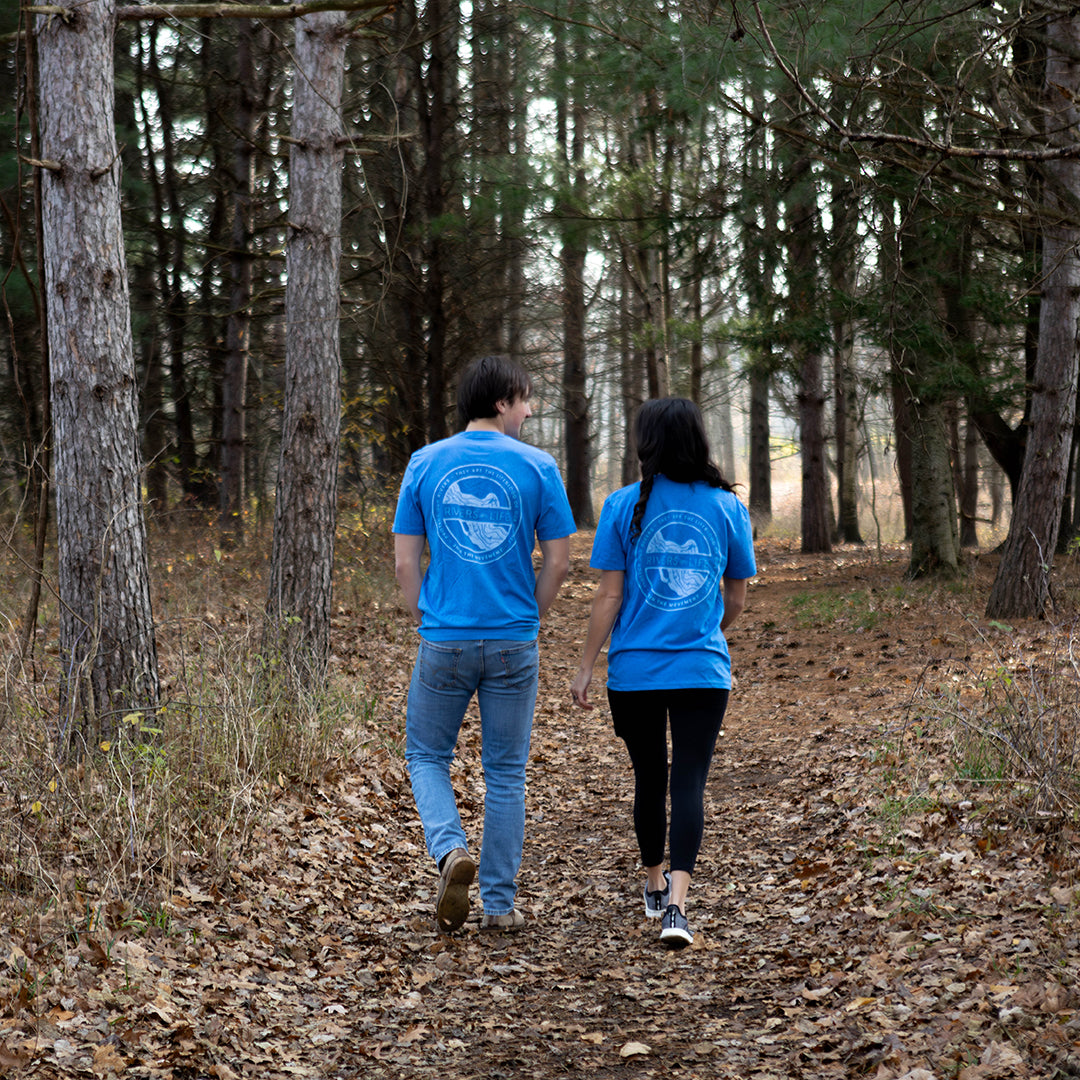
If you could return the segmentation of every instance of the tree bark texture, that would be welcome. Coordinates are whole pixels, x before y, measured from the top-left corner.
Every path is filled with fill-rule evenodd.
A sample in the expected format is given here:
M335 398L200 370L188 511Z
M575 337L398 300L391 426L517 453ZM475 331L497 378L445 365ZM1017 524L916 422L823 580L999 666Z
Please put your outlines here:
M806 553L831 551L829 519L829 494L825 464L825 439L824 422L826 397L823 384L822 351L813 328L818 301L816 244L817 234L809 158L799 157L792 162L790 173L792 188L787 210L790 284L789 314L794 330L794 356L797 366L802 481L801 490L801 550Z
M1022 472L1005 547L987 603L987 618L1042 617L1049 601L1049 576L1059 532L1076 408L1080 298L1080 259L1077 254L1080 231L1072 224L1074 204L1080 196L1080 164L1072 159L1047 163L1044 205L1043 272L1038 349L1031 398L1031 421ZM1073 14L1048 22L1045 97L1048 126L1052 132L1075 130L1080 120L1080 69L1080 16Z
M268 646L286 662L289 674L313 687L323 682L329 650L341 405L340 385L339 280L343 158L341 108L345 42L343 13L327 12L305 17L296 24L293 144L290 159L290 237L287 251L285 405L275 509L273 547L267 605Z
M429 37L418 56L418 85L420 89L420 125L424 140L425 159L423 167L425 230L427 240L425 298L427 390L427 432L430 441L445 438L451 431L447 421L448 388L453 365L448 354L449 313L447 309L448 273L453 247L444 240L442 224L445 215L454 211L448 174L454 166L454 141L458 130L457 77L458 29L460 13L458 0L428 0L424 17ZM490 351L481 343L480 352Z
M960 490L960 543L962 548L974 548L978 546L977 518L979 487L979 438L977 428L969 416L965 424L963 456L963 478Z
M176 143L175 114L175 80L167 77L161 68L156 31L148 31L149 69L158 105L158 119L161 125L162 151L159 180L157 163L150 161L157 217L159 293L164 298L164 309L160 317L164 320L163 335L172 394L173 429L171 438L175 448L182 494L186 496L193 494L193 477L197 468L185 352L188 298L185 294L185 279L187 275L187 231L183 226L183 202L180 194L175 147ZM151 146L149 117L146 117L147 147ZM168 227L162 218L162 211L168 211Z
M143 433L142 454L145 464L146 509L149 514L156 515L165 508L168 476L165 465L168 453L169 427L163 408L163 373L157 310L159 291L157 275L159 241L158 245L148 244L130 260L131 298L133 310L133 346L142 385L140 426ZM121 160L124 174L147 179L152 198L147 206L140 200L124 211L124 224L138 235L161 234L162 204L157 182L156 154L152 144L142 147L139 139L128 139L121 152ZM148 131L146 99L146 52L153 54L155 31L151 30L145 35L148 51L141 36L134 42L134 78L117 89L115 107L116 124L120 131L138 132L140 120ZM131 49L131 42L117 41L117 50Z
M771 480L771 440L769 410L769 390L770 378L767 361L760 359L751 364L749 375L750 392L749 469L749 510L755 528L767 525L772 520Z
M960 556L955 479L947 413L955 395L941 373L948 356L941 339L925 326L926 296L934 294L934 282L939 273L940 245L936 242L932 205L918 194L909 205L905 205L903 230L892 228L892 202L883 203L882 264L888 275L885 280L890 324L888 342L894 382L894 420L896 428L898 465L903 487L905 467L910 466L910 574L914 577L930 575L949 577L959 572Z
M480 194L479 205L472 215L479 260L474 272L476 284L488 301L476 315L476 335L484 351L503 354L510 351L509 315L513 301L510 286L514 248L520 233L520 216L514 197L507 197L506 184L498 179L504 171L521 165L510 158L514 111L521 105L514 79L514 51L517 29L507 0L476 0L472 5L468 83L472 99L472 124L470 132L478 160L475 182Z
M799 374L800 449L802 462L801 513L802 551L808 553L831 551L830 498L825 461L825 434L824 425L826 396L823 385L821 352L814 346L804 347Z
M719 395L712 408L716 416L717 442L713 449L713 455L718 464L725 479L732 484L737 483L737 469L735 449L735 432L732 412L733 382L731 367L726 345L720 344L718 348L718 355L716 376L719 389Z
M235 126L232 172L232 224L229 269L230 290L225 339L224 374L222 381L222 425L219 498L220 526L223 539L237 545L243 541L246 461L246 414L253 279L254 198L255 176L255 139L259 110L256 98L255 45L256 27L245 19L239 24L236 76Z
M914 577L933 575L952 576L959 571L959 543L955 494L951 461L951 452L944 405L939 402L925 401L914 408L909 400L911 423L912 515L913 526L911 542L910 574Z
M42 158L59 166L44 173L42 186L43 260L47 290L57 516L62 708L60 734L62 743L78 731L91 743L111 737L125 712L157 708L159 687L140 481L138 415L127 272L121 223L119 153L114 134L114 0L64 3L71 16L37 20Z
M585 266L589 235L579 213L586 200L584 162L585 144L585 103L582 99L582 89L575 78L567 79L563 100L558 103L557 138L564 194L557 205L557 213L562 220L560 261L562 301L563 355L563 398L566 463L566 487L571 510L579 527L590 527L596 522L592 504L590 459L591 455L590 414L586 372L586 327ZM580 37L572 36L574 59L580 62L582 49Z
M622 487L635 482L640 478L640 468L632 434L634 418L644 399L644 358L639 344L633 332L636 322L633 309L635 299L629 273L624 262L619 267L619 337L621 414L624 433L620 476Z
M829 254L829 269L832 295L831 310L833 348L833 382L836 454L837 496L837 537L843 543L863 544L858 518L858 398L854 356L855 328L851 309L855 288L857 205L857 189L849 180L837 178L833 183L832 196L833 231Z

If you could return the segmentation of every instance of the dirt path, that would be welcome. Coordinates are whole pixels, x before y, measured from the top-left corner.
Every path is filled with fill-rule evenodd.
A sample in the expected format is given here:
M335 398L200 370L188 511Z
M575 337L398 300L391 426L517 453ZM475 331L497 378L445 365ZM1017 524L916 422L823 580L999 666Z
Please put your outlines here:
M1000 1045L987 1007L966 1028L954 1003L979 985L972 971L991 982L982 937L1002 924L994 888L964 908L993 925L972 935L952 917L887 906L918 873L912 860L877 854L878 828L866 783L867 765L882 744L899 743L913 686L927 674L971 665L971 647L960 607L905 612L900 568L863 551L811 559L782 549L764 550L745 616L731 636L738 683L708 789L708 829L688 908L696 938L691 950L669 954L641 914L640 875L630 822L631 772L604 707L586 715L571 707L568 690L583 639L594 576L587 566L589 537L580 537L570 578L542 633L542 678L529 783L527 847L518 902L533 921L521 935L480 935L475 918L453 939L435 937L430 928L432 875L421 855L398 899L372 897L378 944L370 942L364 966L387 956L402 966L385 980L397 993L375 993L364 1002L368 1025L349 1025L334 1075L493 1077L531 1075L750 1077L945 1076L977 1065L986 1047ZM840 598L834 617L795 626L799 599L823 590ZM461 783L476 794L465 806L480 820L475 722L465 737ZM422 835L406 800L390 830L422 849ZM875 597L895 611L882 625L869 627ZM1027 994L1045 1005L1045 986L1027 979ZM910 1070L948 1062L949 1073ZM1025 1060L1007 1075L1035 1075ZM843 610L853 595L861 597L854 615Z
M219 890L189 882L175 897L178 935L114 940L107 961L81 950L82 961L100 968L100 991L74 994L35 1023L32 1059L12 1023L0 1061L33 1076L340 1078L431 1080L528 1076L810 1078L865 1076L919 1080L1068 1075L1080 1038L1073 1015L1078 936L1071 870L1053 873L1038 839L1007 851L989 842L993 823L971 820L971 803L937 794L925 814L889 821L882 809L904 794L887 786L889 759L900 760L912 690L928 677L947 679L979 665L962 602L906 608L898 565L850 551L820 560L765 545L745 616L730 636L738 681L707 792L707 833L687 910L696 936L691 949L668 953L641 912L641 881L630 821L631 773L604 707L588 714L572 709L568 690L585 628L594 575L587 569L588 537L580 537L569 581L542 633L542 685L535 726L519 904L531 921L520 934L480 934L477 912L453 938L436 935L431 916L434 884L400 753L400 724L413 644L402 612L392 617L379 641L362 638L361 657L379 701L372 740L355 772L332 779L303 806L284 801L269 815L257 846ZM477 723L467 722L457 771L463 814L477 847L482 800ZM812 593L821 609L802 618L799 607Z

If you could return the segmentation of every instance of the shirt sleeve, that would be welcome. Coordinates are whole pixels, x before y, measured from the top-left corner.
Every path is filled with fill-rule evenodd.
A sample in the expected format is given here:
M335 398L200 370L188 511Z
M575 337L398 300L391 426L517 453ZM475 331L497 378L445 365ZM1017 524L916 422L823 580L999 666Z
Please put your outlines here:
M621 516L612 495L604 502L595 535L590 561L590 565L593 569L626 571L627 557L621 520Z
M576 532L576 526L566 493L565 486L557 467L553 461L543 469L543 494L540 515L536 528L537 538L541 541L560 539L571 535Z
M410 461L401 484L392 530L394 534L409 535L427 535L424 517L419 501L419 494L413 462Z

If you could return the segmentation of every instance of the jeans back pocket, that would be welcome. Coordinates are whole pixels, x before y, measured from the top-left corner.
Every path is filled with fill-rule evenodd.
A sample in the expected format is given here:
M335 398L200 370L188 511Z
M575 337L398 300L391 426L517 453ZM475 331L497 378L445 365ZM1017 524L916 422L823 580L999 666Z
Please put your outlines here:
M463 649L454 647L448 648L434 645L429 642L423 642L420 648L418 676L421 682L430 689L438 691L464 688L459 683L459 667Z

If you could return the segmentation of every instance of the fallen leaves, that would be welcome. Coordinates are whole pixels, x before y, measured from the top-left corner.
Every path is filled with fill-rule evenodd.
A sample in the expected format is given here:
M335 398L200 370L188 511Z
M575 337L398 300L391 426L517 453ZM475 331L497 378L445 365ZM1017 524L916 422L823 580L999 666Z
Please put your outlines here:
M480 935L478 913L452 938L433 932L434 883L400 750L401 708L413 653L403 628L364 673L379 697L378 731L352 763L316 792L279 791L225 881L202 880L197 863L172 892L168 933L136 927L121 908L93 930L61 923L55 913L0 937L0 1070L50 1080L80 1075L155 1080L194 1078L479 1080L499 1075L694 1075L786 1080L920 1080L1048 1077L1080 1060L1080 932L1076 880L1047 868L1037 836L995 822L938 762L910 781L898 746L897 709L922 669L926 615L916 604L890 622L884 637L812 626L785 633L785 597L805 588L810 559L789 552L771 561L767 547L748 610L731 635L740 679L707 789L706 836L688 903L695 948L668 954L640 909L641 876L632 834L632 772L601 708L585 715L566 706L565 686L575 665L593 580L578 551L570 589L547 621L528 793L526 849L519 900L530 921L521 935ZM472 842L479 844L484 792L475 709L463 728L455 777ZM964 621L926 637L930 650L973 647ZM844 572L871 572L853 557Z

